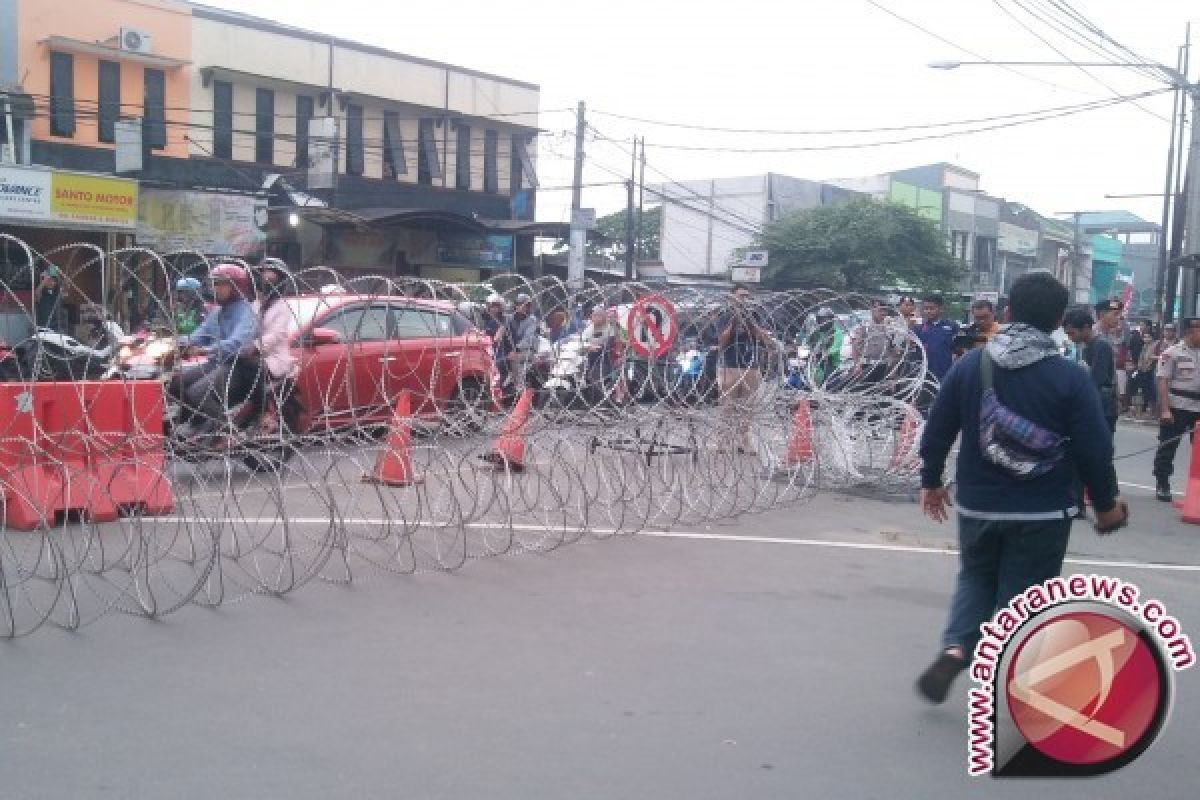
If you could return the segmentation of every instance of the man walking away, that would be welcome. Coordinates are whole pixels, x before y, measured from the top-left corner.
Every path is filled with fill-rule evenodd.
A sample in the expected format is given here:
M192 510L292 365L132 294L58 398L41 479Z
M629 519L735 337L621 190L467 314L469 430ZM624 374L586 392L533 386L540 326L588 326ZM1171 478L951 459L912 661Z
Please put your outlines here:
M1160 414L1159 443L1154 460L1153 471L1156 482L1156 498L1166 503L1172 500L1170 478L1180 438L1186 433L1190 434L1200 416L1200 317L1185 317L1180 322L1184 332L1183 339L1164 351L1159 361L1157 373Z
M929 416L921 444L922 510L937 522L947 520L950 497L942 482L946 458L960 431L962 435L956 474L960 569L939 656L917 681L918 692L931 703L943 702L955 677L966 667L978 641L980 624L1025 589L1059 574L1075 510L1073 483L1077 471L1090 493L1095 508L1097 531L1111 533L1127 521L1127 509L1117 504L1117 490L1110 467L1113 453L1111 439L1091 377L1062 357L1049 333L1059 327L1067 304L1067 289L1046 272L1022 275L1012 287L1008 312L1012 321L986 346L967 353L947 374Z

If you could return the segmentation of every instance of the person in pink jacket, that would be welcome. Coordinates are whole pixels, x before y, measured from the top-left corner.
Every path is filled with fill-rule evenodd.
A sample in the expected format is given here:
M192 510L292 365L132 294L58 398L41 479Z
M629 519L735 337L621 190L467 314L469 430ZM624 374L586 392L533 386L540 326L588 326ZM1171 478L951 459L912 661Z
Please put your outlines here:
M273 259L265 262L258 270L260 280L258 305L259 317L259 335L254 344L267 385L266 398L259 427L266 433L273 433L279 429L279 407L292 389L298 366L291 352L289 339L295 328L295 319L292 309L283 299L294 287L294 278L282 262Z

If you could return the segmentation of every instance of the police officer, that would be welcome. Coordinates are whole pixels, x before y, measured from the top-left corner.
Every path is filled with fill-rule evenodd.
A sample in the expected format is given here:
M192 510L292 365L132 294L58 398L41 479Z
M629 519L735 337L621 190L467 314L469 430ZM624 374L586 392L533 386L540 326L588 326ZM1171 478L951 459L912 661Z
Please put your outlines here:
M1156 482L1156 498L1167 503L1172 499L1169 479L1173 471L1173 462L1181 436L1191 431L1200 416L1200 317L1185 317L1180 321L1184 334L1180 341L1163 352L1157 367L1158 394L1160 411L1159 445L1154 460L1153 469Z

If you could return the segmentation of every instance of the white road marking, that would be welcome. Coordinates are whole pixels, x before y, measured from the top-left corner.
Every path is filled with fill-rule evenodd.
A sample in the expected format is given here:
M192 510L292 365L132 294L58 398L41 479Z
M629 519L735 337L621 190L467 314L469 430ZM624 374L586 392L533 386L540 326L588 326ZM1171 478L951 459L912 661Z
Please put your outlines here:
M1152 492L1156 492L1156 487L1145 485L1122 481L1118 481L1119 485L1127 487L1140 489ZM1185 492L1179 491L1174 491L1171 493L1175 496L1183 496Z
M799 538L790 538L676 531L645 530L634 532L623 532L607 528L590 528L583 530L571 527L528 524L507 524L499 523L469 523L466 527L473 529L508 529L524 531L552 533L584 533L638 537L771 544L885 552L916 553L957 557L959 551L951 546L939 547ZM1177 564L1066 557L1065 563L1083 566L1107 567L1174 572L1200 572L1200 564ZM348 525L394 526L408 527L404 519L369 518L341 518L336 521ZM329 518L311 517L288 518L288 523L294 525L329 525L333 521ZM162 517L143 519L143 524L152 521L197 523L213 521L204 518L182 517ZM277 525L282 523L280 518L243 518L230 520L231 524L258 524ZM423 525L418 529L430 529L429 525Z

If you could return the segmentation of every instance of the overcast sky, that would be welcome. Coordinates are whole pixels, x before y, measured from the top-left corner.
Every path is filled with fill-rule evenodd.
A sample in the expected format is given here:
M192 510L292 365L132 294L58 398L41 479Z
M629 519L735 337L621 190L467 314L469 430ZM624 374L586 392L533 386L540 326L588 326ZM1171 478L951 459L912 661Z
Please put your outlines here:
M1153 90L1162 84L1123 68L1093 68L1091 77L1077 68L1028 68L1019 74L994 66L965 67L949 72L927 68L931 60L973 58L889 15L867 0L656 0L609 0L605 2L458 0L436 3L382 3L371 0L207 0L217 5L404 52L540 84L543 129L550 133L539 143L539 218L566 220L570 192L551 190L570 183L574 118L561 110L586 100L591 124L608 138L647 137L648 180L690 179L775 172L813 179L866 175L936 161L951 161L982 174L982 188L1047 213L1124 207L1157 222L1162 208L1158 199L1105 200L1104 194L1162 191L1171 108L1169 94L1052 120L951 138L860 149L781 153L690 152L660 149L655 144L759 149L843 145L942 132L938 129L854 135L789 136L716 133L631 122L601 115L600 111L702 126L792 130L877 128L974 119L1073 105ZM1057 27L1055 0L877 0L884 7L989 60L1062 60L1050 45L1077 61L1102 60ZM1071 6L1114 39L1147 58L1174 66L1187 19L1200 20L1200 4L1185 0L1071 0ZM587 182L618 180L629 171L629 152L609 142L588 142ZM624 206L623 188L586 188L583 203L604 213ZM1006 11L1050 41L1048 46L1019 24Z

